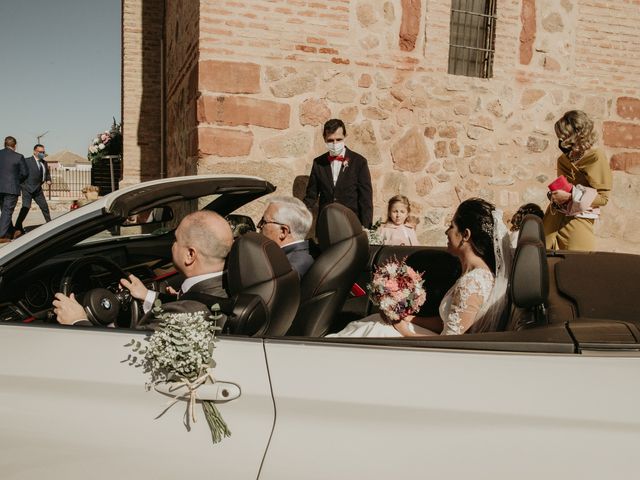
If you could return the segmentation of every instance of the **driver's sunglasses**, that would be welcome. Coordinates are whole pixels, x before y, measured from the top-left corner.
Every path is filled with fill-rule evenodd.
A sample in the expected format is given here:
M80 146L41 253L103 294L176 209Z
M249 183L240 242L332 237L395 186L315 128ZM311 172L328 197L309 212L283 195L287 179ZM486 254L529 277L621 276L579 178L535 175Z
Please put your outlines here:
M263 218L265 217L262 217L258 223L257 225L257 229L261 229L267 224L275 224L286 227L288 230L289 228L289 226L285 224L279 222L273 221L268 221Z

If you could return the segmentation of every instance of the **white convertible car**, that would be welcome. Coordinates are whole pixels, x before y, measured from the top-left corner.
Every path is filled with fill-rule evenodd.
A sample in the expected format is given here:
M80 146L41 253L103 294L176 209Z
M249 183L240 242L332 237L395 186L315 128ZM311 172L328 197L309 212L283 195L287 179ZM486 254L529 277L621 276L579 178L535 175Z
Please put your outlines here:
M354 282L364 286L374 266L395 254L425 273L428 300L421 313L434 314L441 298L459 274L458 261L440 247L369 247L360 226L342 208L327 208L318 221L319 256L300 286L279 248L254 232L239 237L229 258L227 282L234 307L215 353L214 377L237 394L222 398L212 394L233 435L214 446L202 413L190 432L183 427L184 401L156 420L169 399L159 391L145 392L143 372L126 364L129 339L141 339L149 333L130 328L139 316L139 306L116 288L123 271L134 273L155 288L180 282L171 265L172 232L183 214L196 208L212 209L226 216L276 188L260 178L239 176L198 176L159 180L120 190L45 224L0 249L0 478L5 479L330 479L461 478L466 479L635 478L640 431L640 351L640 256L605 253L545 252L539 237L539 224L530 221L520 238L510 286L510 304L500 332L416 339L324 338L350 321L373 311L366 297L348 293ZM95 327L58 326L50 307L56 291L76 292L92 315ZM243 218L230 216L235 227ZM101 327L114 321L118 328Z

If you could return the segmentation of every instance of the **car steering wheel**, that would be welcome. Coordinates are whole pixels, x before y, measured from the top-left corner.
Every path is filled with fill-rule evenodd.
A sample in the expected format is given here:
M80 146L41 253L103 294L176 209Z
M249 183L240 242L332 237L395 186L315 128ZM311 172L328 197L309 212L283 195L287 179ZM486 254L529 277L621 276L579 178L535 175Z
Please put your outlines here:
M126 327L137 324L139 315L139 302L132 297L126 288L112 290L105 288L94 288L84 292L81 303L91 324L98 326L106 326L112 324L122 327ZM89 265L99 265L118 278L127 278L127 274L114 262L104 257L96 256L86 256L73 261L66 269L62 277L59 289L64 295L69 296L72 291L71 288L79 271ZM128 324L118 323L120 313L127 310L131 311Z

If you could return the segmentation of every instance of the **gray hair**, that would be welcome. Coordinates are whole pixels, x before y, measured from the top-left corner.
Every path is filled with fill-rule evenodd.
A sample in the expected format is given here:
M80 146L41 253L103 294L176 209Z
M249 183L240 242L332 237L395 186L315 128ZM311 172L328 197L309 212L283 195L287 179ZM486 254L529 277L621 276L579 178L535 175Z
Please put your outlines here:
M270 199L269 204L277 206L277 211L274 220L285 225L289 226L292 237L296 240L304 240L306 237L312 225L313 217L311 213L302 201L297 198L288 196L278 196Z

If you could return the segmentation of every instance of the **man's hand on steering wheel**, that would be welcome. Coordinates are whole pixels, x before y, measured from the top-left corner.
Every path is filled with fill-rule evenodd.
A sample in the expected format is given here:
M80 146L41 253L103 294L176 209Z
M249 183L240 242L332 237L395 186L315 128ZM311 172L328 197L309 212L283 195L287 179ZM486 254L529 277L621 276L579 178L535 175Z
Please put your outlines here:
M139 278L132 274L127 277L129 278L124 278L120 279L120 283L124 288L128 289L132 297L140 301L144 301L148 293L148 289Z
M87 320L87 315L83 307L75 298L74 292L67 296L60 292L55 294L55 298L53 301L54 310L53 310L58 322L65 325L72 325L81 320Z

